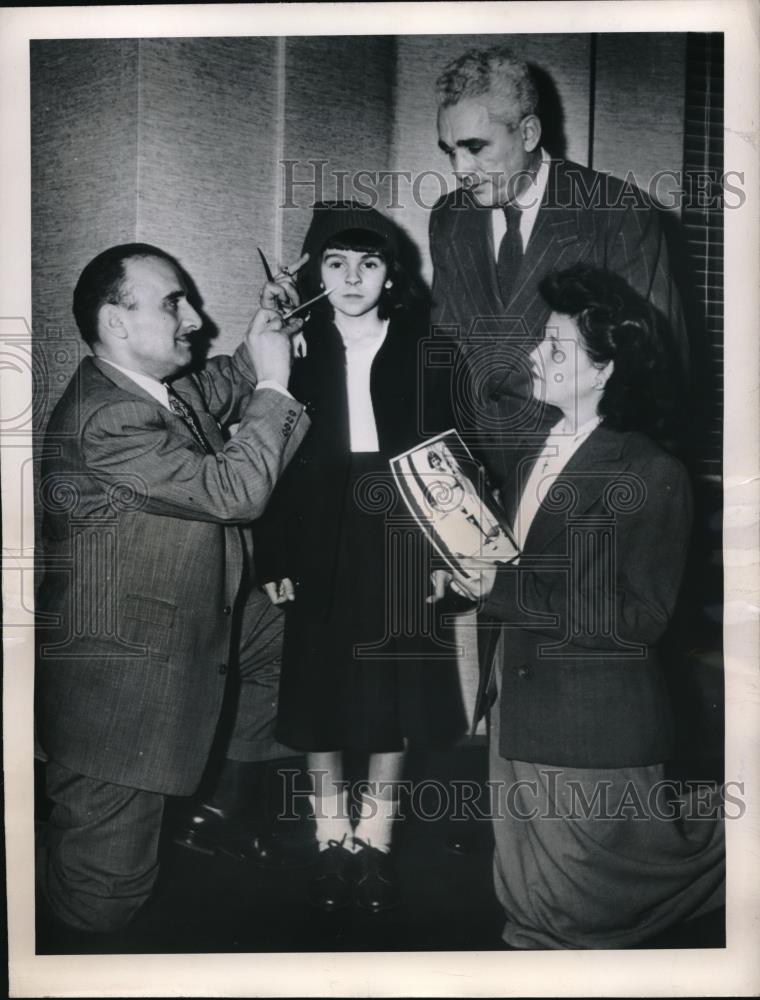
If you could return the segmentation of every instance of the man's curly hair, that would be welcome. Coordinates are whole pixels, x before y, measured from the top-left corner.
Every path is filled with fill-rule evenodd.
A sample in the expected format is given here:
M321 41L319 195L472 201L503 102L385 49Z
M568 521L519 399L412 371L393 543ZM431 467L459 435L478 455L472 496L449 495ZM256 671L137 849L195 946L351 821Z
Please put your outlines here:
M518 119L538 113L538 94L532 71L527 64L516 59L511 49L504 46L495 46L485 50L470 50L446 66L436 83L439 104L443 107L451 106L464 99L472 99L488 95L489 103L499 118L503 118L506 124L515 124L515 114Z

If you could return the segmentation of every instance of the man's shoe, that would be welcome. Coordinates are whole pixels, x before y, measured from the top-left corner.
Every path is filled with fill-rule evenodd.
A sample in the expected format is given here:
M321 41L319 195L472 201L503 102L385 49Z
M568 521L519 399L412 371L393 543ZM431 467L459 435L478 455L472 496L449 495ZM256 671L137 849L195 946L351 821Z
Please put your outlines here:
M253 826L232 817L225 811L202 803L176 831L173 837L174 843L187 849L210 855L221 853L240 861L249 860L262 867L271 868L287 867L273 836L266 836L255 830Z
M355 886L355 901L358 906L372 912L379 912L397 907L401 901L397 874L390 854L365 844L355 856L357 870Z
M319 852L316 861L316 873L309 886L308 899L311 904L325 911L333 911L350 905L353 899L352 880L354 857L341 841L330 841L327 848Z

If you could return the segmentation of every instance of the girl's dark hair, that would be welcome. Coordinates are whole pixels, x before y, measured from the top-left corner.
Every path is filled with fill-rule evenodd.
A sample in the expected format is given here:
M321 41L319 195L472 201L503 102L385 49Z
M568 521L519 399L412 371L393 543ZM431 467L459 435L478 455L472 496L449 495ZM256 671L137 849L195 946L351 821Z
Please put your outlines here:
M378 316L382 319L389 318L396 310L409 307L415 303L412 285L399 261L396 248L386 235L369 229L349 228L332 234L316 252L312 251L310 259L300 273L299 292L302 302L320 293L322 258L325 252L332 249L376 254L387 266L387 277L391 282L391 287L383 289L378 305ZM314 316L332 316L332 308L327 297L314 304L311 311Z
M578 264L564 271L550 273L540 282L539 291L553 311L573 318L577 323L587 355L596 364L614 363L613 371L604 389L597 409L605 424L618 429L643 431L661 440L672 440L681 388L672 353L672 337L663 316L622 278L613 272Z

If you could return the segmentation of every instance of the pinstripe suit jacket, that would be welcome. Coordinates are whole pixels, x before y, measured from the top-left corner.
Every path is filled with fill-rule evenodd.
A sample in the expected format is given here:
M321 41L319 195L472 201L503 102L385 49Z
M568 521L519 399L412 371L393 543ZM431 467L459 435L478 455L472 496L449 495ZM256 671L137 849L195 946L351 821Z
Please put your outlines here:
M656 211L642 191L617 179L569 162L552 160L545 194L508 301L500 295L492 238L489 209L480 208L470 193L461 188L443 197L434 207L430 219L430 246L434 269L432 325L442 341L451 340L458 346L449 388L459 429L466 433L499 484L513 473L515 449L521 450L526 440L541 440L560 414L533 401L527 354L543 336L543 327L550 313L537 288L544 275L582 262L616 272L658 308L665 322L664 334L684 376L688 363L688 345L679 297L671 277L665 241Z
M301 405L272 389L254 391L255 375L242 345L233 357L214 357L199 374L178 380L174 386L195 411L215 454L206 454L183 421L113 367L93 358L85 358L55 409L48 425L40 486L45 547L45 574L38 598L38 686L40 697L39 737L49 756L64 766L97 779L168 794L191 794L201 777L219 716L234 635L235 607L245 566L245 541L240 527L260 515L280 474L310 425ZM239 420L238 433L225 445L219 426Z

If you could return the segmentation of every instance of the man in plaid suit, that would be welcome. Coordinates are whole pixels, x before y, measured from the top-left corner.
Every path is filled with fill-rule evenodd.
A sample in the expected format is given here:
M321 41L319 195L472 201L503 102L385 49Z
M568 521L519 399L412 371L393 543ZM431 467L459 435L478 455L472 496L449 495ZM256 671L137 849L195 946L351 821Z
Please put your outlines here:
M45 576L37 602L41 614L38 657L39 735L47 756L47 791L52 804L42 888L54 915L69 926L88 932L121 928L149 896L157 873L157 848L166 795L191 795L200 781L216 730L228 677L235 667L240 631L254 629L263 646L272 647L278 625L267 618L268 598L241 586L251 579L242 527L261 513L277 480L307 431L309 419L287 391L291 353L289 336L300 324L284 324L280 312L298 301L289 275L263 289L261 306L233 357L216 356L191 375L195 341L204 322L189 298L191 283L174 258L154 246L130 243L102 252L83 269L74 293L74 317L94 356L84 359L56 407L48 426L39 494L44 511ZM238 432L225 442L221 427L238 422Z

